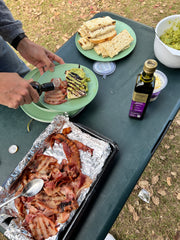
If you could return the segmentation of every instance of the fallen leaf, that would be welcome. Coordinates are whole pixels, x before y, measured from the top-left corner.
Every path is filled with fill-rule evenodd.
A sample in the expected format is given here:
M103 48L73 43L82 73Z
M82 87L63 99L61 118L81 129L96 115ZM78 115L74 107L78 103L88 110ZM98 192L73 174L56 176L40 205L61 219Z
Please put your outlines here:
M158 236L157 235L156 240L164 240L163 236Z
M159 204L159 198L154 196L152 196L152 201L157 207Z
M140 204L140 202L138 200L135 202L135 206L139 206Z
M91 14L95 14L97 11L93 10L90 11Z
M159 7L160 5L161 4L158 4L154 5L154 7Z
M55 11L54 16L59 16L60 14L60 12L56 12Z
M177 175L177 173L175 172L171 172L171 175L174 177L178 176Z
M149 211L152 211L152 208L146 205L145 208L146 209Z
M134 222L135 221L138 221L139 219L139 217L133 206L130 204L128 204L128 208L130 213L132 213L133 217Z
M177 199L180 200L180 193L177 194Z
M149 193L150 191L150 196L153 196L154 193L153 186L150 186Z
M59 49L61 46L62 45L56 45L56 49Z
M170 147L170 146L166 144L164 145L165 149L169 149Z
M176 235L174 239L176 240L180 240L180 231L178 231L177 230Z
M165 160L167 158L164 156L160 156L161 161L162 160Z
M159 178L159 175L155 175L157 176L153 176L152 179L152 184L154 185L158 182Z
M175 135L170 135L169 138L170 140L174 139Z
M177 119L176 122L179 126L180 124L180 119Z
M175 10L170 11L173 13L177 13L177 11Z
M138 18L134 18L134 22L135 21L137 22L141 20Z
M138 184L136 184L134 188L134 190L138 190L139 188Z
M52 16L50 19L50 23L54 22L55 20L55 16Z
M167 182L168 186L171 186L172 185L171 181L171 177L167 177Z
M137 213L135 212L137 211L133 211L133 218L135 222L136 220L136 223L139 219L139 217Z
M134 209L134 207L130 204L128 204L128 208L130 213L133 213Z
M43 0L41 1L40 1L38 5L40 5L45 1Z
M145 189L149 188L149 182L145 180L141 180L143 181L139 181L138 184L140 187Z
M161 189L159 189L158 192L161 196L165 196L166 194L165 190Z

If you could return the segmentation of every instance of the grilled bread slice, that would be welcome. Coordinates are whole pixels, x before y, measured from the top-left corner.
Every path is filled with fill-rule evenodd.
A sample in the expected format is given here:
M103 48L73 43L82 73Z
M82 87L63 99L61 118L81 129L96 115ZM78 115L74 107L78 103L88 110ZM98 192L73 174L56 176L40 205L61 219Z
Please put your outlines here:
M79 33L81 37L86 37L87 39L88 35L88 31L84 24L82 25L81 26L78 30L78 34Z
M115 25L116 23L117 22L110 17L108 16L105 17L102 17L93 19L85 22L84 24L86 28L90 31L94 31L102 27L108 26L111 25Z
M93 43L86 38L87 37L83 37L78 40L78 41L81 47L85 50L89 50L93 48L94 47L94 43Z
M113 30L109 32L101 35L95 38L89 38L89 41L93 43L94 44L98 44L103 42L108 41L114 38L117 34L116 30Z
M94 48L95 52L99 55L101 55L105 58L106 57L108 57L108 52L107 54L106 50L104 46L105 42L103 43L101 43L95 46Z
M89 38L95 38L101 36L110 32L114 31L116 26L114 25L110 25L108 26L102 27L94 31L88 31L87 29L86 33Z
M94 49L99 56L100 54L104 57L109 57L113 58L115 56L120 52L130 47L130 43L134 40L133 38L126 29L125 29L113 38L112 40L101 43L94 47Z
M79 33L81 37L91 38L95 38L99 36L103 35L112 31L115 30L116 25L115 27L115 25L111 25L103 27L101 27L98 29L94 31L89 31L84 24L78 29L78 33Z

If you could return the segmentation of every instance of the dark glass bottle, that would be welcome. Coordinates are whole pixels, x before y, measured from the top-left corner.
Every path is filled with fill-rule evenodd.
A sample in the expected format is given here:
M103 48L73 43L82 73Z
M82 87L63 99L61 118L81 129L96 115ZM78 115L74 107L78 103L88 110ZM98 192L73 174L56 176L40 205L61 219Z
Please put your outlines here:
M138 74L132 98L129 114L129 117L140 119L143 119L147 106L150 101L151 96L153 92L155 84L155 78L154 73L157 67L157 63L156 61L152 59L148 59L144 64L143 71L141 74Z
M43 93L41 92L51 91L55 89L55 86L53 82L49 82L47 83L41 84L35 81L30 83L33 88L36 89L39 95L39 96Z

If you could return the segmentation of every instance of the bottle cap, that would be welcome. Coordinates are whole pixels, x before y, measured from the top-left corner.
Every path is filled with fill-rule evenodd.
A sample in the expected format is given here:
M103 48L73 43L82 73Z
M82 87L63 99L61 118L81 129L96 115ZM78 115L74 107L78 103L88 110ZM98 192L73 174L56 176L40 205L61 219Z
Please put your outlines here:
M108 74L109 75L111 74L115 71L116 67L116 64L113 62L96 62L93 64L93 68L94 72L100 75L103 75L104 80Z
M153 59L149 59L145 61L143 70L147 73L154 73L154 72L156 69L158 65L157 61Z
M18 146L16 145L11 145L8 150L10 154L13 154L17 152L18 150Z

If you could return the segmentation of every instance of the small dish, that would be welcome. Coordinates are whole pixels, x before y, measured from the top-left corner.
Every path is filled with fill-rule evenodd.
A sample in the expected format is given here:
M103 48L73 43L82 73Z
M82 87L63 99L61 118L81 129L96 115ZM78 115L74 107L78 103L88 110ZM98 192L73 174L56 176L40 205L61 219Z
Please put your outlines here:
M162 72L158 70L156 70L154 74L156 78L156 81L154 90L150 100L151 102L156 100L161 91L165 88L168 82L167 76Z

